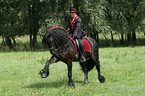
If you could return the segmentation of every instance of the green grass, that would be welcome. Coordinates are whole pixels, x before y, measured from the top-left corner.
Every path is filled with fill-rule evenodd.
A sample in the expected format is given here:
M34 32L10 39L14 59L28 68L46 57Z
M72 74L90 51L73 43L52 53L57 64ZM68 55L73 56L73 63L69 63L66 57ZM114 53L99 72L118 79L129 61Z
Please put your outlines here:
M89 74L89 84L85 86L81 86L81 83L82 85L84 79L84 75L80 68L79 64L76 62L73 63L73 79L75 83L76 87L77 88L68 88L67 68L65 64L61 62L59 62L50 66L50 74L48 78L44 79L40 78L39 71L43 68L45 63L50 57L49 51L27 52L1 52L0 55L0 96L145 96L145 46L141 46L143 47L128 47L122 48L124 47L114 48L100 48L100 55L101 69L102 73L106 78L106 82L103 84L99 83L96 70L95 67Z

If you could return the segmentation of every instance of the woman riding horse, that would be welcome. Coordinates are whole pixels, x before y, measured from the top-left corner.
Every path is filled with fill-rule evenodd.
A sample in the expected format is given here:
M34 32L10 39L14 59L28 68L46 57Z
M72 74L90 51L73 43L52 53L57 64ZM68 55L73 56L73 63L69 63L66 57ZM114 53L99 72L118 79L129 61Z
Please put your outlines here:
M44 69L41 70L39 74L40 74L42 78L44 78L48 77L49 73L49 68L50 64L55 63L59 61L61 61L67 64L68 72L69 83L69 87L75 86L74 85L72 78L72 62L75 60L79 61L80 60L80 56L79 55L77 56L75 55L79 52L76 51L75 46L71 39L67 33L65 29L58 27L53 27L55 28L51 28L48 33L46 33L43 37L43 42L48 45L49 49L50 49L50 53L52 54L51 58L46 62ZM94 68L94 66L95 66L98 72L98 78L101 83L103 83L105 82L105 78L102 74L101 76L100 65L98 53L98 46L96 41L90 37L84 37L84 38L88 43L90 47L91 51L92 52L84 51L84 55L86 59L86 62L80 62L81 67L85 75L85 77L84 81L86 85L88 82L88 72Z
M70 19L69 19L67 31L68 31L70 36L74 39L77 39L79 43L80 53L81 53L81 57L80 61L83 62L87 61L86 60L84 56L84 47L82 39L86 34L81 28L81 19L78 15L77 17L76 11L77 12L76 8L72 8L68 11L70 11L70 15L71 15Z

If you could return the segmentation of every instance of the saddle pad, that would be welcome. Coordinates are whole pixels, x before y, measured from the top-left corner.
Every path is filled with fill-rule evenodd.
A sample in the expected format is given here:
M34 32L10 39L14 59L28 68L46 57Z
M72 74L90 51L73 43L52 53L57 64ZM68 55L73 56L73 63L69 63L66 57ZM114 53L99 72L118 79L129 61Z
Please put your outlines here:
M84 49L84 51L89 51L87 52L91 53L91 49L87 40L83 39Z
M84 49L84 51L89 51L87 52L91 53L91 49L87 40L83 39ZM77 51L77 48L75 40L73 39L69 36L69 37L73 42L75 46L75 50Z

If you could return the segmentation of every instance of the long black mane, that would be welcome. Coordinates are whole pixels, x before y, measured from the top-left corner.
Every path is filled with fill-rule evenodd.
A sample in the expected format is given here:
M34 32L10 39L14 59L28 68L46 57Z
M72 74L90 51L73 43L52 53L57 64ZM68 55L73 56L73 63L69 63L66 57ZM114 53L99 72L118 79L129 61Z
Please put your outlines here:
M49 33L52 37L52 38L54 45L53 47L57 49L60 48L58 49L62 49L67 46L68 46L68 41L69 43L70 39L68 35L66 30L61 27L54 27L50 29L49 32Z

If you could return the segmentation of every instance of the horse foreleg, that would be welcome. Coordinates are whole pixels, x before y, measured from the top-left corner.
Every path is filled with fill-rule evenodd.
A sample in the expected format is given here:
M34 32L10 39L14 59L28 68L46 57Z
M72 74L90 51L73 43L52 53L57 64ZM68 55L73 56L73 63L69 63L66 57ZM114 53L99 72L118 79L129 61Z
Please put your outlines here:
M38 73L41 74L41 78L45 78L48 77L49 73L49 65L58 61L58 59L54 56L52 56L46 63L44 69L43 69Z
M69 83L69 87L70 89L73 85L74 87L74 84L72 78L72 62L67 64L68 69L68 73Z

